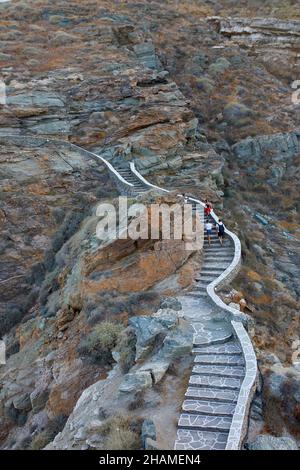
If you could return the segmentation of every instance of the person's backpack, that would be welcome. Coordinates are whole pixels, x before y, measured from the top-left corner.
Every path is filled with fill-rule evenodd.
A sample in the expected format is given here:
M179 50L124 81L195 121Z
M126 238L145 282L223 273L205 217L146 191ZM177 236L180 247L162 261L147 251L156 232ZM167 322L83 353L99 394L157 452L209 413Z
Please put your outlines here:
M225 229L224 224L219 224L218 226L218 230L221 235L223 235L225 233Z

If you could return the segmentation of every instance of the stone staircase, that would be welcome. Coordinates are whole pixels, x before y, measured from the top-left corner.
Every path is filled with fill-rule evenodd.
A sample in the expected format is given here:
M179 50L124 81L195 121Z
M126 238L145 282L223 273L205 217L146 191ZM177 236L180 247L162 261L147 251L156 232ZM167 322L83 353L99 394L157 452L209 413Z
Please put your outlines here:
M244 382L254 382L256 363L251 343L244 329L240 336L246 335L244 342L250 353L253 371L245 381L246 367L244 353L241 346L239 337L235 334L232 322L228 321L226 309L217 309L207 290L208 286L228 269L235 257L235 246L231 237L226 237L222 247L215 232L211 237L210 245L205 232L203 251L204 257L201 271L195 279L192 289L179 299L183 306L184 317L190 322L194 330L193 347L194 363L178 423L177 438L174 445L175 450L213 450L236 449L240 447L245 430L244 424L247 419L247 408L251 401L251 393L256 385L244 386ZM153 187L129 168L117 168L118 172L125 180L133 185L133 195L141 194ZM204 223L204 213L203 206L189 197L193 212L199 211L200 218ZM211 222L215 225L215 219L211 217Z
M139 180L135 174L131 172L130 168L119 168L115 167L115 168L120 175L128 182L134 185L133 190L133 195L139 195L149 190L149 187L147 186L140 180Z
M204 257L201 271L196 278L192 290L180 299L182 303L185 318L190 321L195 333L193 343L194 363L178 423L177 439L175 443L175 450L221 450L226 448L228 436L239 393L245 373L245 365L242 351L230 325L221 314L216 314L207 293L207 286L223 272L230 264L234 255L234 248L227 237L222 247L215 232L211 238L211 245L209 245L207 235L204 236ZM204 221L203 210L201 216Z

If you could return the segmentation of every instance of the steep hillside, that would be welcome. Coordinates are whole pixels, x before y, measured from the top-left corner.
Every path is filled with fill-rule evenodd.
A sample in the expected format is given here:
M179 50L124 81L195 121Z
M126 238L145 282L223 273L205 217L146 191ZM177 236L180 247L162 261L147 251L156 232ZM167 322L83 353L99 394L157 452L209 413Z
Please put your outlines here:
M252 411L249 441L260 432L299 439L300 426L299 319L300 232L299 203L300 106L292 102L292 81L299 79L300 11L296 1L204 1L177 0L128 2L24 0L0 4L0 78L6 85L6 105L0 105L0 230L0 333L7 343L8 361L0 370L0 446L9 449L52 447L101 448L107 446L140 447L141 422L156 410L159 415L158 442L167 449L172 446L180 400L174 396L174 388L185 389L190 363L186 339L191 333L178 314L178 304L171 298L164 307L164 298L177 295L190 285L201 260L197 254L169 247L157 253L155 241L122 243L118 240L105 247L95 237L97 203L117 201L118 191L110 179L106 167L53 139L69 141L97 152L121 169L131 161L153 183L204 199L208 196L229 227L241 237L243 252L243 269L233 285L247 301L247 312L253 319L252 335L262 373L261 392ZM140 359L133 354L136 346L130 318L145 317L157 327L148 353L154 357L162 347L162 338L176 337L169 351L168 372L146 392L142 388L130 399L109 394L122 384L123 377ZM95 420L109 419L105 429L97 422L93 423L88 403L96 393L103 393L104 403ZM132 437L128 442L114 442L110 412L119 408L118 426ZM122 355L124 371L107 375ZM94 335L109 337L106 349L101 349ZM70 414L75 429L63 428ZM170 433L163 435L164 420L169 423ZM153 315L157 310L162 318L158 326ZM157 198L157 194L145 195L145 202ZM80 435L83 418L86 435ZM96 330L102 323L107 330ZM187 358L178 359L183 350ZM97 441L96 435L107 436Z

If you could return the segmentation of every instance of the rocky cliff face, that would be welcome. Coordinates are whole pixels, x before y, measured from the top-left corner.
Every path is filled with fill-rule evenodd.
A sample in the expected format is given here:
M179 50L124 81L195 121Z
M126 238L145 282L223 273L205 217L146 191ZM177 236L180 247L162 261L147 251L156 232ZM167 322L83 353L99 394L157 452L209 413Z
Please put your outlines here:
M114 242L103 248L95 238L95 208L100 201L114 201L117 194L105 168L63 145L47 143L45 138L69 140L97 152L122 169L131 160L150 180L166 187L210 198L229 226L239 234L243 244L244 267L235 287L242 291L255 322L255 341L264 379L262 408L251 423L251 437L262 430L280 436L286 432L299 435L299 374L296 363L299 340L299 184L299 107L291 102L291 82L299 76L299 11L293 1L203 1L129 2L44 0L1 3L0 79L6 84L6 105L0 105L1 250L0 287L0 328L8 347L8 364L1 368L1 447L6 448L41 448L54 440L50 446L83 448L115 445L111 430L113 423L102 428L112 409L119 408L121 428L132 433L129 448L140 446L141 419L150 417L154 408L170 423L170 434L164 439L161 427L157 429L162 446L172 446L176 402L172 389L182 385L173 368L183 374L189 364L173 358L167 365L157 358L164 338L177 334L179 351L188 333L181 322L158 327L147 359L135 362L136 332L128 319L153 314L165 296L175 295L190 283L199 259L180 250L156 253L153 241L138 244ZM139 373L146 388L133 402L109 393L120 386L126 373L133 382ZM93 396L106 404L95 418L82 422L90 412L88 404ZM162 381L156 385L141 369L150 357ZM107 349L102 350L95 339L97 325L106 324ZM133 424L123 417L129 408L136 419ZM109 325L117 319L122 326L122 332ZM288 405L283 399L288 390L292 398Z

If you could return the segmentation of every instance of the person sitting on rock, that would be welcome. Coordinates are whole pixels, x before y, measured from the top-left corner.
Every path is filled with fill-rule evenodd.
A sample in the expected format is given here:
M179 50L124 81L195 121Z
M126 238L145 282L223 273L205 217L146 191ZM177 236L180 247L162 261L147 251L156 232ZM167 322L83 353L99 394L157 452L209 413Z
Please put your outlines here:
M224 238L225 234L225 227L221 219L219 219L216 225L216 227L218 235L219 240L221 245L223 245Z
M211 245L211 241L212 229L213 228L212 224L209 220L208 218L206 221L205 227L207 234L208 240L208 244Z

